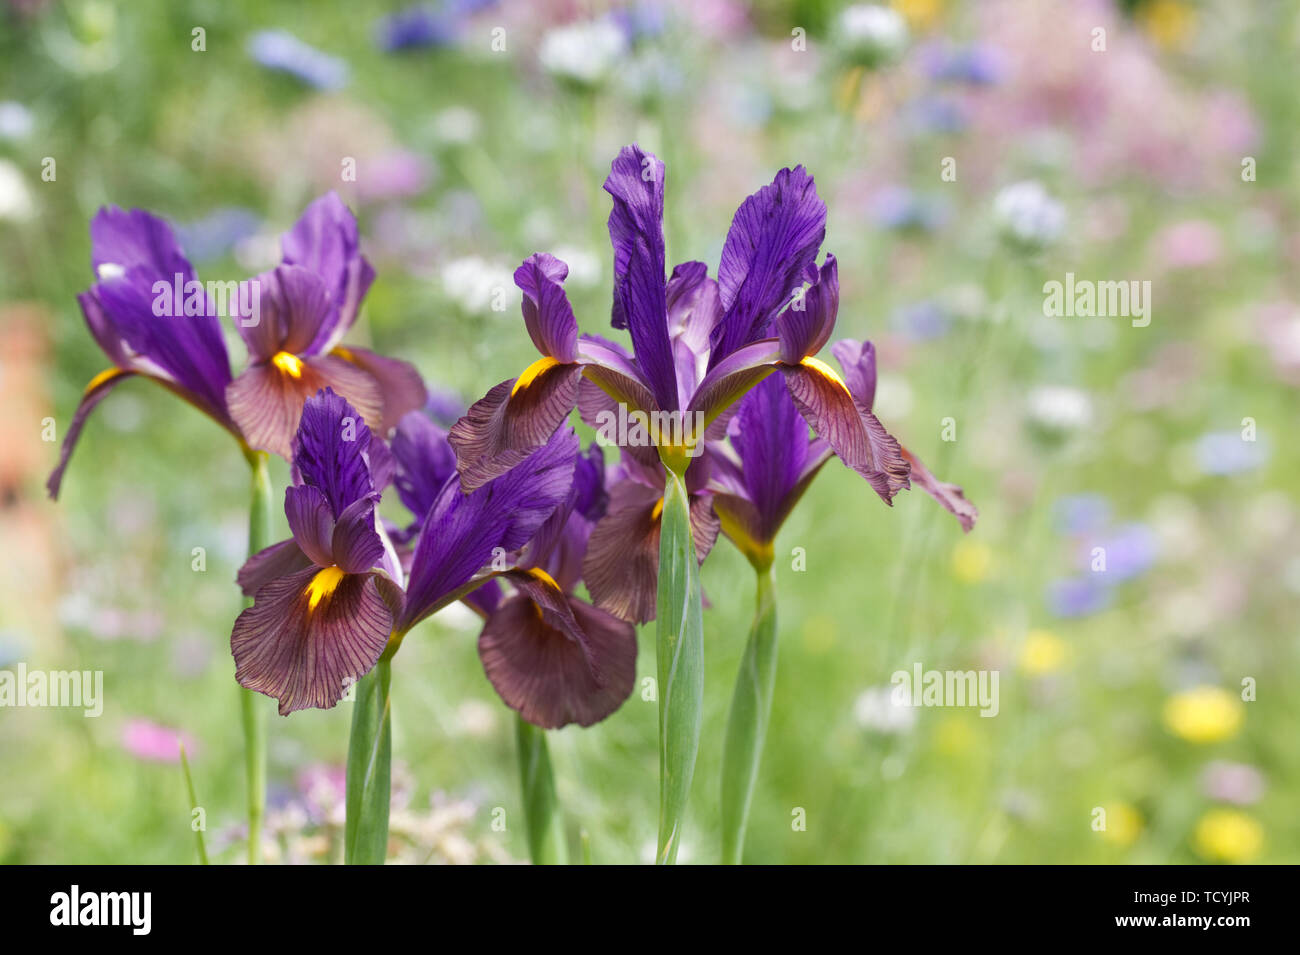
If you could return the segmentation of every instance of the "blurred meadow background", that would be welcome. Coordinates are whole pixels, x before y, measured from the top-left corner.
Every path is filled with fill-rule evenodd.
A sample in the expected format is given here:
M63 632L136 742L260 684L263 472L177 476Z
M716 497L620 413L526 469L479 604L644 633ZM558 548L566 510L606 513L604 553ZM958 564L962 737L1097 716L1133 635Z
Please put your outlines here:
M247 472L234 443L202 415L140 380L118 389L90 421L56 506L41 487L58 448L41 437L48 416L61 440L85 383L105 366L74 299L90 282L88 221L101 204L146 208L171 220L202 279L239 279L275 263L277 238L312 197L334 188L356 212L377 278L352 339L414 362L431 385L472 401L533 359L510 273L532 251L551 251L571 264L568 289L583 331L610 335L611 265L602 182L617 148L635 140L665 160L668 261L717 260L734 208L783 166L807 165L830 212L825 248L839 258L843 290L837 335L872 339L880 352L879 417L943 479L960 484L982 513L971 535L915 489L887 508L841 465L829 464L777 540L780 658L774 710L749 828L747 862L1300 862L1300 642L1300 454L1291 438L1300 418L1298 4L1220 0L901 0L867 12L824 0L593 3L437 0L427 5L253 0L4 0L0 23L0 667L103 670L103 716L56 708L0 709L0 862L193 862L195 849L175 739L185 739L214 861L240 862L245 783L229 630L241 603L232 582L246 549ZM411 634L395 664L393 862L506 862L527 859L511 715L488 685L475 650L478 619L453 607ZM605 723L549 734L570 841L600 863L652 859L657 805L656 707L638 692ZM270 719L270 862L337 862L349 705ZM706 563L706 725L681 862L715 862L721 732L753 606L753 573L722 539ZM923 668L998 671L999 713L892 705L890 675ZM1150 322L1044 315L1044 284L1066 278L1151 282ZM638 676L654 675L653 627L643 628Z

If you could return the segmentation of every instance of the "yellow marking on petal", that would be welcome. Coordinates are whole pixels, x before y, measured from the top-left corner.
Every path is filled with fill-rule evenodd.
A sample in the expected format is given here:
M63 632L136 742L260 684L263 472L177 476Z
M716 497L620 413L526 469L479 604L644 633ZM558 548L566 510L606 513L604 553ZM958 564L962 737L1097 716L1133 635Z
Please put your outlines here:
M557 590L561 589L556 581L543 569L539 567L528 568L528 573L539 580Z
M518 377L511 391L511 397L531 385L533 381L552 367L560 364L555 358L544 356L531 363Z
M272 356L271 363L279 369L294 378L301 378L303 363L297 356L287 352L281 351Z
M351 350L342 346L337 346L331 350L331 354L351 363L355 363L355 357Z
M802 359L800 364L827 378L842 389L847 392L848 388L837 372L824 362L818 358L809 356Z
M126 373L120 368L113 367L104 370L93 377L84 390L84 394L89 394L108 381Z
M343 571L337 567L329 567L321 570L313 577L308 586L306 591L309 603L309 610L314 610L323 599L331 595L343 579L345 575Z
M655 504L651 514L651 520L653 521L657 520L661 517L663 509L663 500L661 497Z

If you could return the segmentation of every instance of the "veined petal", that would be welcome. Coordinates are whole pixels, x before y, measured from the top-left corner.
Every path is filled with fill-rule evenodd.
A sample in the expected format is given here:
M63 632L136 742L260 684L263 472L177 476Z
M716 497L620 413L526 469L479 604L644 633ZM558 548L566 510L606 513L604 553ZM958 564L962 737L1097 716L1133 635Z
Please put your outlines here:
M837 264L834 256L828 254L820 270L810 268L809 272L815 276L815 281L794 298L791 304L775 319L780 344L782 361L797 365L803 358L817 354L829 339L833 331L838 311L839 291Z
M546 443L556 432L576 405L583 368L577 364L562 364L543 358L518 378L501 383L471 407L449 432L449 440L456 453L462 490L469 492L504 474Z
M334 562L333 540L335 532L335 518L328 500L321 489L309 485L287 486L285 493L285 511L290 530L296 543L313 563L323 566L331 566Z
M303 551L295 539L291 538L268 547L249 557L237 573L237 582L244 596L251 597L273 580L298 573L312 566L313 562Z
M678 391L683 401L688 401L707 369L711 332L723 316L717 283L707 275L707 267L701 262L688 262L675 266L666 289L669 327L678 382Z
M323 323L309 348L310 353L328 352L355 322L361 301L376 276L373 268L360 252L360 240L355 218L336 193L329 192L310 203L293 227L282 236L281 244L284 264L302 266L317 274L324 283L337 310L330 322Z
M663 229L664 163L634 144L623 148L614 160L604 186L614 201L607 225L614 250L614 326L629 329L638 363L662 411L680 408L672 350L668 330Z
M741 347L713 366L700 383L689 405L688 417L701 413L710 438L719 439L724 435L725 415L740 398L772 372L779 357L779 345L775 339L764 339Z
M60 491L62 479L87 418L97 405L121 382L136 373L118 368L111 368L94 377L85 390L64 437L58 463L46 482L47 491L51 499L57 499Z
M779 171L773 181L746 199L737 210L723 249L718 272L719 295L726 315L713 332L711 368L742 346L765 336L772 320L790 298L806 266L814 260L825 233L826 206L817 195L813 177L801 166Z
M358 413L359 421L378 427L382 420L382 394L375 379L359 368L337 357L318 355L302 359L289 355L282 363L272 362L252 365L229 385L227 392L231 415L251 447L272 452L289 459L293 452L293 441L302 413L304 402L325 388L330 388L351 403Z
M232 631L231 648L237 666L236 677L241 686L277 698L281 716L306 707L332 708L351 686L375 665L387 644L394 618L372 575L344 574L336 568L313 567L272 581L257 591L253 605L240 614Z
M379 564L385 553L385 547L376 527L375 501L363 497L351 504L340 516L334 530L331 543L333 561L344 573L357 574L371 570Z
M632 625L574 598L570 598L571 614L584 635L588 651L562 630L552 626L529 598L521 594L508 599L491 614L478 640L479 654L490 682L507 705L518 711L525 720L544 728L558 728L573 723L587 727L609 716L628 698L634 686L637 643Z
M248 348L253 362L268 362L280 351L299 356L311 354L311 347L323 328L337 324L337 304L332 301L329 290L320 276L306 268L294 265L282 265L248 281L255 287L259 308L256 324L248 324L253 316L240 316L235 323ZM251 301L244 292L240 300Z
M410 362L381 355L367 349L350 345L334 347L330 354L356 366L373 377L380 387L383 411L381 430L385 435L409 412L423 408L428 398L427 388L417 369Z
M454 482L448 481L423 522L423 528L411 564L401 628L405 631L437 608L491 561L495 550L510 554L525 545L570 492L578 443L576 434L568 430L554 434L548 443L501 476L467 494Z
M858 341L850 339L843 339L832 345L832 353L843 369L845 382L850 391L859 402L869 410L873 410L877 379L876 355L874 345L869 341Z
M354 407L342 395L326 390L308 399L304 406L301 426L296 433L293 460L294 468L304 484L319 488L327 499L332 513L338 519L354 502L370 498L375 489L366 458L372 439L371 432Z
M788 512L785 500L801 479L809 448L808 425L797 409L780 377L770 377L759 383L740 403L730 435L732 443L741 458L746 494L759 515L758 540L771 543Z
M456 474L456 456L448 440L448 433L421 411L413 411L404 415L398 424L391 443L391 449L398 465L395 484L403 504L415 517L418 524L426 515L449 478Z
M790 394L795 404L816 433L826 441L845 464L863 476L886 502L890 503L897 492L908 487L908 467L897 442L866 407L854 399L838 375L818 359L806 359L798 365L780 365Z
M568 273L568 265L549 254L539 253L527 258L514 274L515 283L523 293L522 309L527 329L535 345L541 354L566 364L575 362L578 326L562 284Z
M965 498L961 486L940 481L931 473L919 459L904 447L902 451L903 458L910 464L912 481L938 502L958 519L964 531L969 532L974 526L978 513L977 507Z
M655 619L656 608L662 493L636 481L624 480L610 490L608 509L591 533L583 566L583 578L597 606L627 621L641 623ZM698 560L702 563L716 541L719 525L707 495L693 495L690 503L692 528Z

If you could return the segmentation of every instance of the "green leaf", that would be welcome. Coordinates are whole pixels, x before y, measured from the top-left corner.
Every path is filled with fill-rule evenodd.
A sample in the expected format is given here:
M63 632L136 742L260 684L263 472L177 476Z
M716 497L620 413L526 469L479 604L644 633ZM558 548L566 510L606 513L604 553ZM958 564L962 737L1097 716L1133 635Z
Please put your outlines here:
M390 698L391 664L389 658L383 658L357 683L347 761L346 780L345 863L351 865L383 865L387 853L391 776L391 703Z
M702 609L699 567L690 526L689 502L682 477L669 469L662 509L657 605L657 661L660 725L660 800L658 864L675 864L681 838L682 826L698 752L702 717L703 677Z
M742 860L745 831L763 745L770 717L777 661L777 636L774 574L771 565L757 573L756 612L736 682L728 718L724 747L721 794L722 860L724 864L739 864Z
M518 759L530 857L535 865L565 865L569 860L562 819L556 794L545 731L518 717L517 722Z
M248 864L261 863L261 832L265 809L266 771L266 710L270 703L259 694L240 687L241 722L244 739L248 825ZM249 531L249 557L253 556L271 544L274 509L273 493L269 472L268 455L264 452L249 451L247 456L251 471Z

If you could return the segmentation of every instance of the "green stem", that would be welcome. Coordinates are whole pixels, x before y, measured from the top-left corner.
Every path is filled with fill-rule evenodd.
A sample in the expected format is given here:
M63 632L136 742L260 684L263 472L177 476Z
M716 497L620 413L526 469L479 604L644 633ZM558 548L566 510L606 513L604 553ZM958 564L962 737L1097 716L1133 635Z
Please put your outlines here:
M349 865L383 865L387 852L391 781L391 658L385 656L357 683L347 760L346 781L345 863Z
M545 731L517 717L517 737L518 758L530 856L534 865L564 865L569 862L562 818L557 798Z
M258 693L240 688L241 719L244 738L248 815L248 864L258 864L261 860L261 836L265 807L266 773L266 702ZM251 470L251 484L249 534L249 557L253 556L271 544L273 508L272 489L269 472L268 455L264 452L248 452L248 459Z
M680 842L682 825L699 747L703 698L703 643L700 574L690 523L689 501L682 476L669 469L663 501L657 600L657 665L659 700L660 800L657 864L675 864Z
M725 735L721 797L722 837L722 862L729 865L740 864L742 860L745 831L763 745L770 717L777 661L777 640L774 569L770 566L757 572L756 612L735 686Z
M179 754L191 810L191 826L195 834L198 856L201 865L208 865L209 861L206 851L205 842L202 828L194 828L194 812L199 808L189 763L183 740L179 745Z

